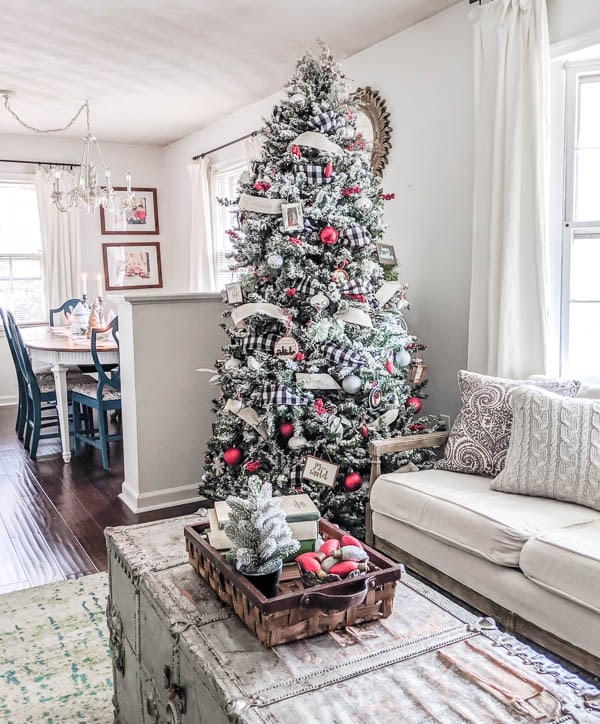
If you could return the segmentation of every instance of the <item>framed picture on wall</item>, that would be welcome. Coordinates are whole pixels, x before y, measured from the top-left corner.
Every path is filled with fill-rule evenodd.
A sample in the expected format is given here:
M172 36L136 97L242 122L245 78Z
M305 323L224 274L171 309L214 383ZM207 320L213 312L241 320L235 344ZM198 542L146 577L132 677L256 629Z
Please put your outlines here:
M155 188L133 188L134 199L131 207L123 208L126 196L126 187L114 187L115 195L114 211L100 207L101 231L102 235L111 235L138 234L152 235L159 234L159 226L157 200L157 192Z
M159 288L163 287L160 251L160 246L158 242L150 242L146 243L102 243L105 280L105 287L107 291L134 289Z

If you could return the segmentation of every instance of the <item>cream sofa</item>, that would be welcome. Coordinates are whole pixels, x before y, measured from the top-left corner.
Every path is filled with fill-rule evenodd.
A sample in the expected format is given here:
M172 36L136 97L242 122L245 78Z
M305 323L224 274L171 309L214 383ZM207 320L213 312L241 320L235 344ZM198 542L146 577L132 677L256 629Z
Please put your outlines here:
M367 510L367 541L486 614L494 616L506 629L529 638L600 676L600 511L555 500L491 491L489 478L439 470L380 474L381 456L389 452L442 445L447 437L447 432L371 442L372 468L370 500ZM600 386L582 386L578 396L600 399Z

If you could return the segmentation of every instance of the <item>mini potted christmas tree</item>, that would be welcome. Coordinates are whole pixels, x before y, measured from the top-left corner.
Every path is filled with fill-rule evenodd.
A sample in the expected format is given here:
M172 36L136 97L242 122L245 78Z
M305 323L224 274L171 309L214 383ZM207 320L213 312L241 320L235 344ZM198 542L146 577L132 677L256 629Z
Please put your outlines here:
M227 502L230 510L225 530L233 545L232 550L238 570L249 578L256 587L266 596L274 596L277 592L277 588L283 560L297 551L301 545L293 537L277 498L272 498L272 487L270 483L262 483L257 476L252 476L249 480L247 497L229 496Z

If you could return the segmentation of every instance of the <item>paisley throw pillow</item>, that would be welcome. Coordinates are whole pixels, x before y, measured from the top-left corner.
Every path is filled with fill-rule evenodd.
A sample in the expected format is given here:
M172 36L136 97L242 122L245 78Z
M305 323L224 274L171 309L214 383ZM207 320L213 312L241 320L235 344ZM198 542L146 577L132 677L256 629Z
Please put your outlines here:
M514 380L489 376L461 370L458 376L462 407L453 425L446 445L444 458L436 463L436 469L494 477L499 474L504 466L512 428L512 412L511 393L516 387L524 385L536 386L567 397L575 397L581 383L574 380L543 379L529 380Z

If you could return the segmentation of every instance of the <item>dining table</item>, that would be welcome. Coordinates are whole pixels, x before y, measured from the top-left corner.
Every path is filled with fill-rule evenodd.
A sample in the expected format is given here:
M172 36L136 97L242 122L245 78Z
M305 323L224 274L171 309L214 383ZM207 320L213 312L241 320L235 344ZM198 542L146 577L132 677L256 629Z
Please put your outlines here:
M62 448L62 456L65 463L69 463L71 459L69 424L69 407L67 387L67 374L69 367L80 365L92 365L91 339L84 335L71 335L71 327L47 327L28 327L21 330L24 343L29 351L34 368L50 364L55 382L57 405ZM98 335L96 347L100 365L119 363L119 348L110 333L105 337Z

